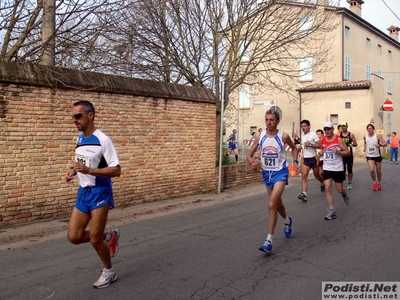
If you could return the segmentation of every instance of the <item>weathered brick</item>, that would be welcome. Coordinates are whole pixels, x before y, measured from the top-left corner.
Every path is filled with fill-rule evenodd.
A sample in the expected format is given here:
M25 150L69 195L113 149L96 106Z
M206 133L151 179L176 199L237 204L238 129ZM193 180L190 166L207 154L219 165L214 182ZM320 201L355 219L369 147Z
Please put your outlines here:
M214 99L210 99L210 94L198 88L177 87L133 79L97 74L99 89L85 88L84 75L82 82L72 81L56 89L46 80L40 81L42 71L34 66L21 67L14 63L0 62L0 94L7 108L6 116L0 117L0 215L0 227L14 224L69 216L75 201L78 184L76 179L69 183L65 182L64 175L73 162L76 139L80 133L71 120L72 104L77 99L86 99L93 102L97 110L96 126L112 138L117 149L122 167L122 174L120 178L113 178L114 194L117 205L162 200L197 193L202 189L213 190L217 185L217 178L215 174L215 149L216 109ZM6 66L17 69L21 68L21 76L14 84L9 77L5 83L1 81ZM24 74L38 80L37 85L33 85L30 78L24 83L23 78ZM150 96L164 90L167 94L159 96ZM192 151L199 146L198 141L202 141L201 151ZM117 89L111 93L113 87L101 88L109 83ZM137 91L148 91L143 96ZM77 78L77 76L69 76L65 78Z

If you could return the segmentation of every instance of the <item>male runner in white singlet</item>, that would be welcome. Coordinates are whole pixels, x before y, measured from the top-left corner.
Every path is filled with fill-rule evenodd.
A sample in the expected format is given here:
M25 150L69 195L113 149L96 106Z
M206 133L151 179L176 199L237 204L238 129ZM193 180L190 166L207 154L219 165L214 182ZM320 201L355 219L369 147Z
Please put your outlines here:
M289 238L292 232L292 218L287 216L282 200L282 194L286 185L288 184L289 173L286 159L285 142L292 150L293 163L298 173L300 171L297 159L298 152L289 135L277 129L280 119L279 113L275 109L271 109L266 112L265 116L266 130L261 133L255 140L248 154L247 159L253 170L257 172L257 163L251 158L260 145L262 173L269 197L269 206L268 234L265 242L259 248L259 250L268 253L272 251L273 237L278 218L278 213L284 220L284 235Z

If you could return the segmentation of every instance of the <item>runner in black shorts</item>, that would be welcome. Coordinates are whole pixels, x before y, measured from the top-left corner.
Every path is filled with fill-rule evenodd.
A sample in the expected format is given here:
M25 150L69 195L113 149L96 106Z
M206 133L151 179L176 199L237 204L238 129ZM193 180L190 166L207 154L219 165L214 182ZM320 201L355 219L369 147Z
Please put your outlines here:
M317 156L317 149L321 148L321 142L319 136L314 132L310 131L310 124L309 120L301 120L301 128L303 132L301 145L303 149L302 151L303 155L303 162L301 166L301 170L302 180L301 182L302 192L298 194L298 198L304 202L308 201L307 197L308 183L308 175L311 168L315 178L320 181L321 187L320 185L321 193L325 191L324 181L320 173L316 156Z

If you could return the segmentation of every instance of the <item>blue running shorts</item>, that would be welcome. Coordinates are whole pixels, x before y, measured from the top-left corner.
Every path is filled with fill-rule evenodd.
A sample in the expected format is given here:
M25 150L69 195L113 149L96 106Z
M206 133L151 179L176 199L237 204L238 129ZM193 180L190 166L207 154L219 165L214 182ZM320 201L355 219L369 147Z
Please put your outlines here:
M111 185L105 185L107 186L81 187L79 188L76 202L75 207L82 212L88 214L93 210L104 206L108 204L110 209L114 209L113 193Z
M267 186L271 189L273 189L273 187L276 182L280 182L282 181L286 182L286 185L288 185L289 171L287 167L284 167L284 168L278 171L262 171L263 178L266 185Z

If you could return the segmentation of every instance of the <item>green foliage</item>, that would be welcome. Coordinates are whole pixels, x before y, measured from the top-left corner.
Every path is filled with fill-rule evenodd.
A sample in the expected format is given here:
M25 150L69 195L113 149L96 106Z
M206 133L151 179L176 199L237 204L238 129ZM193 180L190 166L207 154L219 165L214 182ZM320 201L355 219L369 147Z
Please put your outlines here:
M228 153L224 150L223 149L222 160L222 165L231 165L236 163L232 161L231 161ZM218 168L219 164L219 157L217 157L216 161L216 165Z
M382 154L382 158L385 159L389 160L390 158L390 152L383 152Z

